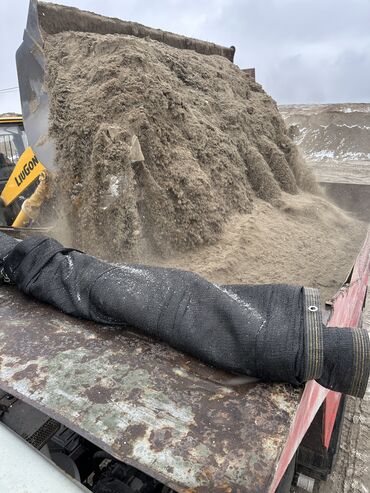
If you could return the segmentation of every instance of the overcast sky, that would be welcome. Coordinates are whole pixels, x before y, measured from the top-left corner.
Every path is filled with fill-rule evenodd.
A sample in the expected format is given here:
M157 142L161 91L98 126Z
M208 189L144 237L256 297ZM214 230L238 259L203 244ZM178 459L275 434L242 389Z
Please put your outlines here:
M139 22L154 27L227 45L235 45L237 49L235 62L242 68L256 67L257 79L278 103L366 102L370 102L370 0L65 0L54 2L74 6L106 15ZM21 111L17 92L5 93L1 90L17 85L15 62L15 52L21 41L27 17L28 0L0 0L1 36L0 65L0 113L7 111Z

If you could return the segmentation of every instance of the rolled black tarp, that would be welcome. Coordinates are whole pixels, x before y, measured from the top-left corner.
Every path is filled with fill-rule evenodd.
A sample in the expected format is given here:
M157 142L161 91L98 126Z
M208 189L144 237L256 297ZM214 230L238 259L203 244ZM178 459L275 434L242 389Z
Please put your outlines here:
M365 392L370 370L370 345L368 333L363 329L328 328L322 325L318 290L300 286L280 285L236 285L218 286L193 273L177 269L132 265L116 265L107 263L73 249L64 248L60 243L50 238L37 236L21 242L0 233L0 272L5 281L15 283L22 292L54 306L68 314L101 323L132 327L147 335L158 339L205 362L222 369L271 381L285 382L298 385L315 378L322 386L361 398Z

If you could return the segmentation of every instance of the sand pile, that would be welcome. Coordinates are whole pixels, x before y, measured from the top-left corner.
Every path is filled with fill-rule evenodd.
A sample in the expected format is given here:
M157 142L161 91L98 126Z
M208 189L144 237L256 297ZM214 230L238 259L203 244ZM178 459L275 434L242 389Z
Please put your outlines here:
M273 283L299 284L320 288L322 301L330 300L345 280L360 249L366 233L366 224L351 218L338 208L323 198L304 193L293 195L283 194L281 207L278 209L257 198L251 214L235 215L227 224L217 244L202 247L190 253L183 254L162 262L162 265L190 269L217 283L244 283L248 284Z
M323 299L330 298L345 278L364 237L366 226L349 217L318 194L317 185L290 138L275 103L254 80L226 59L219 56L205 56L189 50L180 50L152 40L123 35L63 32L46 36L47 81L51 107L50 131L57 145L59 199L65 214L59 219L59 238L89 253L114 261L133 261L174 266L196 271L217 283L298 283L322 288ZM138 137L145 161L133 164L130 152L133 137Z
M275 103L256 82L225 58L218 56L205 56L189 50L180 50L152 40L123 35L102 35L87 33L64 32L46 37L47 81L51 102L50 131L57 143L57 160L61 170L58 180L75 245L91 253L115 260L186 251L202 245L216 243L221 237L225 223L235 214L252 213L254 198L260 198L276 207L280 204L282 192L295 195L301 190L315 190L315 183L288 135ZM146 162L132 165L129 158L132 136L137 136Z

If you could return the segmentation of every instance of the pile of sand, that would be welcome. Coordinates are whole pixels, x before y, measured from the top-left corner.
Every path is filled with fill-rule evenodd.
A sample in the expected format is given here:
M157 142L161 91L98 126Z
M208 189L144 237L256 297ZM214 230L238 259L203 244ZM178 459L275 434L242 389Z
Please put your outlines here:
M217 283L244 283L248 284L269 283L281 283L302 285L320 288L323 302L331 299L345 280L362 245L366 230L366 224L351 218L338 208L323 198L301 193L295 196L284 194L280 210L257 198L252 214L234 216L227 224L218 244L200 248L190 253L183 254L161 262L164 265L192 270Z
M50 132L57 144L57 160L61 171L57 177L60 198L65 214L59 224L63 240L67 230L75 247L109 260L146 262L180 267L193 270L218 283L285 282L321 287L324 298L331 298L346 275L364 237L365 225L350 218L318 194L317 185L290 138L275 103L254 80L226 59L219 56L204 56L189 50L180 50L151 40L122 35L100 35L88 33L64 32L46 37L47 83L51 106ZM138 137L146 162L133 164L130 159L130 148L133 136Z
M57 161L62 171L59 176L59 184L64 193L64 209L67 213L75 244L82 249L109 259L140 258L149 254L166 255L219 241L227 220L234 214L250 213L256 197L278 206L282 191L296 195L300 189L313 190L316 184L288 135L275 103L254 80L224 57L201 55L193 51L176 49L153 40L121 35L102 35L87 33L64 32L46 37L47 83L51 101L51 134L57 143ZM138 136L145 159L145 164L132 165L128 156L132 135Z

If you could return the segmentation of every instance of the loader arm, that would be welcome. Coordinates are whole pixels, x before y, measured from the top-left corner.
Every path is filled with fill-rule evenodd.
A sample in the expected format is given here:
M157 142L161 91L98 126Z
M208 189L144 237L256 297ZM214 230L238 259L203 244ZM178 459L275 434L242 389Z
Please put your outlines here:
M6 207L16 200L46 169L36 156L31 147L28 147L23 153L19 159L13 171L0 196L3 203Z

